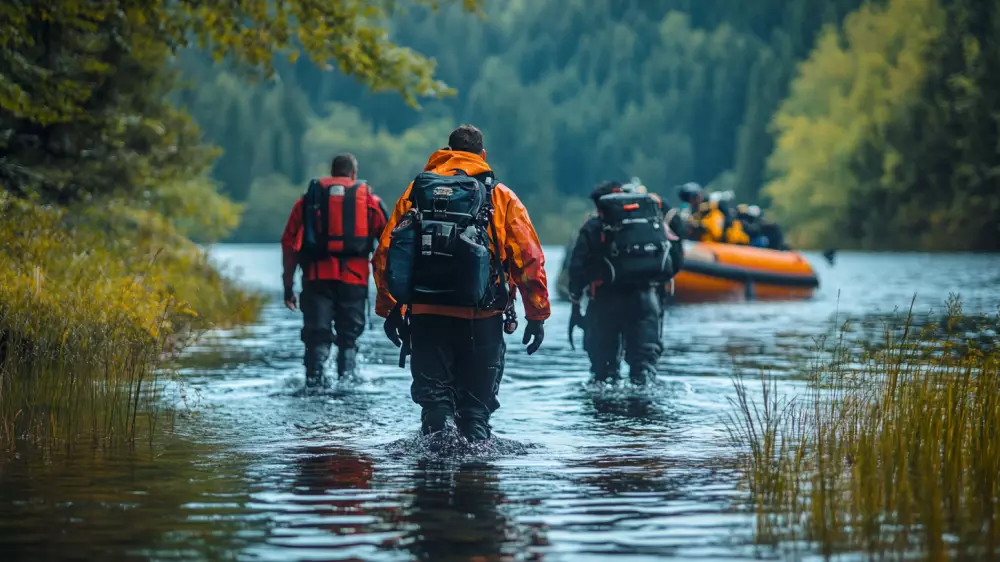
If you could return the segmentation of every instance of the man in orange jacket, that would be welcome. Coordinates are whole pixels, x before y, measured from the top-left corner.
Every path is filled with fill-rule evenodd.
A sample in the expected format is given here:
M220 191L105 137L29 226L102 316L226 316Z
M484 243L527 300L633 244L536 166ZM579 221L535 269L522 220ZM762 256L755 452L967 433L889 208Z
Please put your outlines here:
M387 209L366 183L357 181L358 164L354 155L346 153L335 156L331 166L331 176L314 180L306 194L294 204L281 239L283 263L284 300L286 307L294 311L298 304L293 289L293 279L296 268L301 265L303 272L301 305L304 321L301 338L305 345L304 361L308 383L314 384L322 379L331 346L335 342L338 348L337 369L339 377L352 374L356 366L356 341L364 330L369 274L369 256L387 221Z
M494 183L492 171L486 161L482 132L470 125L463 125L451 133L448 147L431 154L422 176L441 179L438 187L429 190L434 198L454 196L457 188L444 185L458 176L474 177L485 194L489 194L484 223L491 262L498 265L489 269L496 276L491 288L503 296L472 306L456 306L434 302L433 296L410 303L397 303L389 288L393 278L390 246L397 235L425 215L430 219L451 214L413 206L421 195L412 183L396 204L373 258L374 277L377 288L376 313L386 319L385 332L398 345L408 338L411 349L412 399L421 406L422 432L427 435L443 430L453 418L459 430L469 441L481 441L490 438L489 416L499 407L497 396L504 366L504 311L513 309L513 291L516 286L522 295L527 321L523 341L530 355L538 349L544 337L543 322L551 315L542 248L525 208L513 191L501 183ZM444 268L443 278L461 283L472 277L475 272ZM431 261L419 262L423 255L433 254L429 247L417 257L417 275L433 275ZM469 236L483 236L473 232L473 227L460 226L456 229L467 241ZM421 230L420 243L432 244L432 237ZM452 233L452 225L436 223L444 229L437 233Z

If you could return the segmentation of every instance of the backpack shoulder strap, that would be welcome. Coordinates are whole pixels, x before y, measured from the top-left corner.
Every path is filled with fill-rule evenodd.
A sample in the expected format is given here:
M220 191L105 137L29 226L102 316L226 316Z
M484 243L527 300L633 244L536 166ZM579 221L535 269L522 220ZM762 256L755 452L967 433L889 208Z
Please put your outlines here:
M321 188L322 184L318 178L313 178L308 182L304 197L308 197L310 193L314 193L317 188Z
M303 197L303 204L305 208L314 208L321 207L326 200L325 196L327 192L320 178L313 178L309 183Z
M495 270L500 277L500 282L504 285L505 291L508 283L508 273L504 264L500 257L501 251L500 242L496 222L494 218L495 214L495 208L492 200L494 187L497 185L493 171L487 171L474 177L485 187L486 192L486 196L484 204L488 210L488 218L490 225L490 233L493 240L493 265Z
M453 171L458 175L474 178L484 185L489 192L497 184L493 170L488 170L479 174L471 175L467 172L459 168L454 168Z
M348 187L348 189L355 191L356 194L363 193L366 198L370 192L370 188L365 180L358 180Z
M486 194L484 205L488 210L487 215L489 223L490 236L494 247L492 254L493 267L501 279L501 283L507 284L507 273L503 263L500 258L500 244L496 222L493 217L495 212L492 199L493 189L497 184L494 172L490 170L474 175L470 175L466 171L459 168L455 168L456 175L475 178L479 184L485 187Z
M473 176L476 179L486 187L488 192L492 192L493 189L497 184L496 178L494 173L491 169L487 171Z

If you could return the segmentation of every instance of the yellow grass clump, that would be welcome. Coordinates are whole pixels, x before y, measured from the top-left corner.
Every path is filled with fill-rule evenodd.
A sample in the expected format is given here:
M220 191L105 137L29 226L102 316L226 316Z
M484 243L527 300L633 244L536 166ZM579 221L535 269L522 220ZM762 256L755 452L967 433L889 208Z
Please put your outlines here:
M793 397L779 395L776 378L761 375L763 394L755 397L742 379L736 379L736 411L729 424L734 440L744 454L745 477L758 518L757 539L787 548L818 548L826 557L846 552L860 552L876 558L917 556L927 559L993 559L1000 556L1000 354L995 341L981 342L956 328L962 320L960 305L953 299L947 320L915 330L911 315L902 328L885 331L884 341L872 351L853 351L842 336L831 360L816 363L808 372L809 391Z
M238 324L252 319L259 308L259 296L239 290L206 261L204 253L190 241L176 233L161 216L114 203L69 210L44 206L0 192L0 439L7 450L22 442L73 443L84 437L102 444L132 443L144 431L152 432L155 419L151 414L156 397L154 379L167 352L181 344L188 335L211 326Z

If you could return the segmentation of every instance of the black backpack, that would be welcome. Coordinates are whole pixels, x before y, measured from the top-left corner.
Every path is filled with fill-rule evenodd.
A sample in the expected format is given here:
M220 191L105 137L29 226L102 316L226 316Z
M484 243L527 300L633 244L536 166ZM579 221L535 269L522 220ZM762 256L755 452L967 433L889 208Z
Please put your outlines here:
M493 221L492 190L496 181L491 171L472 177L457 169L453 176L424 172L415 177L410 192L411 210L404 215L392 232L387 259L386 274L389 293L399 304L426 304L471 307L486 310L503 310L507 304L507 287L495 242L498 236Z
M665 230L663 211L659 201L649 194L641 193L612 193L599 198L597 202L598 211L602 226L602 237L605 261L610 269L610 279L613 284L626 285L669 281L676 273L671 251L672 245Z
M368 222L368 196L371 188L362 180L347 186L335 184L333 178L325 177L311 180L303 199L303 227L302 244L299 254L301 262L305 264L331 257L367 257L373 250L373 237Z

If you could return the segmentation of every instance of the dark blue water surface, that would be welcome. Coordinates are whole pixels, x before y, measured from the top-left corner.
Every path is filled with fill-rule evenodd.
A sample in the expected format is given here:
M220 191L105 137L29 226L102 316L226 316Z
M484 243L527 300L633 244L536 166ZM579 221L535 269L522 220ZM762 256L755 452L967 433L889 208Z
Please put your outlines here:
M511 336L494 444L474 449L458 444L435 454L417 437L418 409L408 398L409 373L396 367L396 349L385 340L378 321L362 338L364 362L361 378L317 391L304 391L301 369L300 317L275 301L266 307L259 323L245 330L209 334L189 351L165 396L182 410L170 421L174 432L150 453L29 456L7 464L0 474L0 554L9 558L324 560L606 560L613 554L629 560L720 559L778 556L753 542L754 516L743 509L744 497L724 421L731 410L733 369L758 372L761 367L785 379L789 392L802 384L796 376L819 338L842 319L876 317L907 308L916 293L916 311L943 310L948 293L960 293L966 311L995 310L1000 294L1000 260L997 256L842 253L833 268L816 255L808 255L823 283L813 300L803 302L688 305L671 309L664 330L665 349L658 385L653 390L598 389L588 385L588 364L582 352L571 352L566 335L568 306L555 302L543 350L528 358L517 335ZM278 298L280 291L280 256L277 247L222 245L212 252L241 278ZM550 276L558 273L562 249L548 249Z

